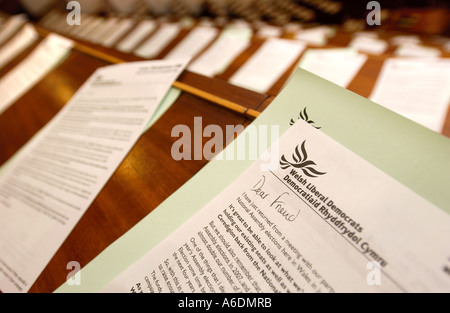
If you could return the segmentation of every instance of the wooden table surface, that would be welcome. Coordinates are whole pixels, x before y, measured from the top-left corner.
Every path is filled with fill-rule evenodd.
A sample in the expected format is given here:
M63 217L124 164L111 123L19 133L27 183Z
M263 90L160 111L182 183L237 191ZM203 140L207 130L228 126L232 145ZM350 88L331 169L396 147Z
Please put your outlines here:
M224 128L228 125L249 125L252 121L244 115L220 106L212 102L184 91L174 104L140 139L86 212L47 266L31 289L31 293L51 293L65 282L69 271L66 267L69 261L78 261L82 267L86 265L106 248L140 221L199 171L209 161L175 161L171 156L171 147L178 138L172 138L171 131L176 125L183 124L193 129L194 117L203 117L203 125L215 124ZM111 64L106 60L75 49L66 60L43 79L32 89L0 116L0 167L7 161L45 125L50 121L97 68ZM265 95L231 85L227 81L263 43L263 39L254 39L249 49L242 53L224 73L214 78L209 78L186 71L182 74L178 81L254 110L263 111L280 91L295 68L295 63ZM347 89L366 97L369 95L384 61L390 54L380 56L369 56L368 62ZM132 54L127 54L80 41L84 45L123 61L136 61L143 60ZM1 78L28 55L38 44L37 42L0 71ZM339 33L326 47L344 46L351 38L349 34ZM156 58L162 58L189 32L185 31ZM450 138L450 114L443 133ZM225 145L235 138L224 138Z
M251 121L247 117L185 92L163 116L142 136L79 222L30 290L31 293L51 293L64 283L69 272L66 268L69 261L77 261L83 267L107 247L147 215L200 170L208 161L204 159L200 161L175 161L171 156L171 148L177 139L171 137L171 129L177 125L183 124L193 129L195 117L203 117L203 125L218 125L224 129L228 125L248 125ZM96 69L110 63L74 50L66 60L0 116L0 167L10 158L44 126L49 122ZM267 100L268 96L230 85L226 81L208 78L185 71L178 80L233 102L245 104L247 108L257 109ZM35 44L0 72L0 78L22 60L38 44ZM225 145L235 138L224 138Z
M375 85L378 76L385 60L389 58L395 57L395 46L390 44L388 50L381 55L374 55L368 54L368 60L347 88L347 89L364 97L369 97ZM241 53L223 73L216 76L216 78L227 81L247 62L260 47L264 43L265 39L254 36L248 49ZM410 35L418 36L425 46L433 47L439 49L443 58L450 58L450 51L444 51L438 40L443 39L437 36L414 34L380 28L377 32L379 38L388 41L395 36ZM334 37L333 35L324 47L308 46L308 48L338 48L347 47L355 35L337 28ZM303 55L302 53L299 57L285 73L266 93L271 98L267 101L266 106L270 103L270 100L277 96L282 89L297 65ZM115 49L111 49L92 44L86 41L80 41L85 45L118 58L130 61L143 59L131 53L123 53ZM189 29L183 29L173 41L154 58L159 59L163 58L189 34ZM444 126L441 132L445 136L450 137L450 105ZM114 47L130 34L139 24L137 21L132 28L118 39L114 45ZM156 30L140 41L142 42L135 47L137 48L148 40L155 32ZM282 35L283 38L292 39L294 34L286 31ZM309 27L314 27L318 25L306 26ZM220 29L224 26L216 26ZM42 22L46 22L43 18ZM208 46L203 50L207 50Z

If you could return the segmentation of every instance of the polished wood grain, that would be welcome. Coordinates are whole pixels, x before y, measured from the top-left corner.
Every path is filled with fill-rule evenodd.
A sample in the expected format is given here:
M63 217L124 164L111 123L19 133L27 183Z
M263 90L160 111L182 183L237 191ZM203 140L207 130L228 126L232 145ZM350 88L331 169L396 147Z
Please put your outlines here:
M185 93L153 127L143 135L120 166L53 258L30 291L31 292L50 292L65 282L68 272L66 268L68 262L75 261L84 266L148 214L199 171L203 166L207 164L207 160L185 160L177 162L172 157L170 152L173 144L177 139L171 137L171 129L179 124L187 125L190 129L194 130L194 118L201 116L203 120L203 125L218 125L224 129L228 125L239 125L247 122L245 118L228 110L220 108L196 97ZM224 146L231 138L224 138Z
M207 159L175 161L171 155L171 147L178 138L172 138L171 131L174 126L182 124L194 129L194 117L202 117L203 125L218 125L225 130L227 125L248 125L251 121L244 114L240 114L214 103L185 92L151 129L141 137L65 241L30 290L30 293L47 293L52 292L65 282L68 272L67 263L74 260L84 266L148 214L199 171L202 167L208 163ZM98 68L110 64L99 54L90 55L90 51L74 49L68 58L0 116L0 166L10 158L56 115L94 71ZM179 77L178 82L207 92L227 101L244 105L256 111L268 96L230 85L226 81L208 78L186 71ZM0 73L0 77L7 73L24 59L39 43L35 45L19 56L6 68ZM224 137L223 141L224 147L235 138Z
M80 53L72 53L61 65L51 72L19 100L6 110L0 117L0 165L4 164L11 157L41 129L47 124L73 95L90 75L99 67L107 65L107 63ZM14 64L20 61L15 60ZM78 64L84 64L80 67Z
M368 60L347 89L364 97L368 98L372 91L383 64L386 59L395 57L396 46L390 44L387 51L381 55L374 55L368 54ZM441 43L445 38L430 35L414 34L396 30L381 26L374 30L380 39L387 41L389 43L394 36L405 35L415 35L419 37L423 45L440 49L443 58L450 58L450 52L443 50ZM227 81L253 56L264 43L266 39L254 35L248 48L239 55L222 74L217 75L216 78ZM354 37L354 33L346 31L336 27L336 35L331 37L327 44L322 47L308 45L307 48L319 49L338 48L347 47ZM303 54L303 52L294 63L290 67L267 92L269 99L277 96L281 91L291 76ZM133 60L140 60L142 59L131 53L125 54L114 49L109 49L86 42L83 42L83 44L96 50L110 55L115 58ZM193 28L187 28L182 30L179 34L155 59L159 59L164 57L179 43L186 37ZM450 137L450 112L446 119L445 124L442 130L443 135ZM291 40L295 34L285 31L281 37ZM137 47L141 45L153 35L158 30L156 29L138 44ZM307 25L306 28L316 27L321 25ZM252 118L256 117L258 113L248 116ZM270 99L263 108L270 104ZM224 26L216 26L220 29ZM127 32L130 33L134 28ZM126 35L121 38L122 40Z
M225 97L220 96L223 90L229 90L228 86L217 86L217 82L221 82L218 80L205 77L201 80L202 76L193 73L190 77L192 78L197 76L196 83L203 83L213 88L213 91L207 91L206 88L194 86L189 83L183 82L179 80L174 82L173 86L183 91L197 96L233 111L241 114L251 119L257 118L262 113L252 108L239 104ZM73 49L87 55L112 64L116 64L128 62L142 61L145 59L129 54L125 54L116 50L109 49L105 52L105 48L96 47L95 45L75 42ZM37 26L38 32L44 37L51 33L50 32ZM244 92L250 95L250 97L260 97L257 93L248 90ZM232 92L228 92L229 96L233 94Z

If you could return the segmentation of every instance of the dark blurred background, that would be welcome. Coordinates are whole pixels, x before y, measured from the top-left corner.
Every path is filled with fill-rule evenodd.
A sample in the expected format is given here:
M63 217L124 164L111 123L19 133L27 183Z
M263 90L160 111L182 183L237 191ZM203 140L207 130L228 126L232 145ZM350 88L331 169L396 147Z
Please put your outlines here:
M366 8L369 1L351 0L204 0L82 0L78 2L90 13L107 14L111 12L118 12L130 14L140 13L141 14L177 16L186 15L235 18L242 18L250 21L261 20L278 25L282 25L291 21L310 22L325 24L344 24L350 21L361 26L367 27L365 20L367 15L370 11ZM384 28L395 29L420 33L446 35L450 35L450 0L380 0ZM33 19L40 18L53 8L65 9L68 0L0 0L0 10L10 14L26 13Z

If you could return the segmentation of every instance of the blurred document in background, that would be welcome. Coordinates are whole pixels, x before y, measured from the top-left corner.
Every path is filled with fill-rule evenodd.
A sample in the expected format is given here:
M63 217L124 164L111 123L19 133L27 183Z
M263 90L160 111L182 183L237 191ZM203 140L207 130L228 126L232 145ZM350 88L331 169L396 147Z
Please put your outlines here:
M231 83L257 92L266 93L293 64L299 57L304 50L306 45L303 42L294 40L271 38L266 41L263 45L233 76L230 80Z
M174 48L171 51L166 57L166 59L170 59L184 57L194 57L204 49L216 38L220 31L217 28L204 26L198 26L190 31L190 33Z
M196 60L190 65L188 69L193 72L210 77L221 73L226 70L236 57L249 47L251 38L251 34L247 36L248 32L244 30L244 34L240 34L237 30L228 31L224 30L217 40L212 44L210 48L206 51Z
M72 48L73 42L68 39L55 34L50 34L28 57L0 80L0 114L3 112L34 86L66 57Z
M129 53L133 51L133 49L155 30L158 24L153 20L145 20L140 22L138 26L125 38L117 45L117 49L125 53Z
M347 49L310 49L306 51L300 62L300 67L312 73L330 81L342 87L346 88L352 81L367 60L367 56L351 49Z
M327 44L328 40L334 36L336 32L333 28L326 26L321 26L312 28L299 30L295 36L295 39L299 40L311 45L318 46L323 46Z
M397 56L412 57L434 57L436 58L441 56L441 51L437 48L424 46L417 44L402 44L396 49L395 53Z
M0 50L0 69L2 68L38 40L39 35L35 29L31 24L26 24L20 32L4 46Z
M379 76L379 77L370 99L416 122L437 132L442 130L447 111L450 98L450 60L446 59L417 59L390 59L386 61Z
M168 45L176 38L181 30L181 26L177 23L165 23L159 27L159 28L144 44L137 48L135 54L143 58L151 59L157 56Z
M4 43L18 31L28 20L26 16L24 15L17 15L12 17L11 17L2 25L2 29L0 31L0 46Z
M353 48L361 52L364 52L377 55L383 54L388 48L389 46L387 42L383 40L367 36L357 36L350 42L349 47Z

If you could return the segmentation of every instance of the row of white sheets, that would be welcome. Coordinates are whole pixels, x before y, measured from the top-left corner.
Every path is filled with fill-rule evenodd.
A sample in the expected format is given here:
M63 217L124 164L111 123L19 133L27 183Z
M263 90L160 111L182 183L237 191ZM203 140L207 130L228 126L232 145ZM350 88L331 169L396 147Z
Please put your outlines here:
M151 19L139 21L132 18L120 18L113 16L107 18L87 15L82 17L82 22L80 26L68 24L66 16L59 12L53 11L42 22L43 26L54 31L72 36L109 47L114 47L125 52L133 52L146 37L153 33L159 24L172 24L161 20L155 20ZM387 40L379 38L379 34L375 31L362 31L354 34L354 38L349 45L359 51L374 54L382 54L391 46L397 47L396 54L400 56L423 57L437 57L441 54L439 49L422 45L421 39L415 35L397 35ZM241 29L255 29L255 36L262 38L276 38L288 33L298 40L305 42L309 45L317 47L325 45L336 33L336 28L329 26L321 26L304 29L300 23L292 23L282 27L270 25L260 22L252 25L242 20L235 20L230 23ZM196 23L192 19L186 18L175 23L178 27L171 32L165 26L164 38L170 38L169 34L176 33L175 38L181 28L190 28ZM161 43L161 47L142 52L147 58L151 58L158 54L168 43ZM217 23L208 19L200 21L200 25L214 27ZM132 29L132 33L122 42L117 43L127 33ZM443 48L449 44L443 43Z
M59 35L51 34L41 42L23 61L8 72L0 79L0 114L1 114L37 84L44 77L60 64L70 52L73 46L73 41ZM25 49L37 40L38 35L32 26L27 25L6 45L0 49L0 69L16 56L16 54Z
M121 18L113 17L107 18L86 16L83 23L77 27L68 25L64 18L55 12L42 21L43 26L57 32L90 42L119 50L125 53L133 53L145 59L153 59L159 56L180 34L184 30L189 32L173 49L166 54L165 58L191 57L193 60L187 69L198 74L210 77L223 73L235 59L249 47L254 36L268 40L245 66L245 71L240 71L230 79L231 83L259 92L266 93L298 59L307 45L322 45L333 35L333 31L328 27L321 27L305 30L300 29L296 30L297 34L293 40L279 38L285 31L281 28L262 25L256 33L250 24L239 21L235 21L220 29L210 22L202 21L194 27L194 23L190 23L185 21L171 22L149 19L139 21L129 18Z
M440 58L443 52L436 46L425 46L419 36L413 35L398 35L387 40L380 38L376 32L359 32L354 35L347 48L320 50L308 50L303 57L300 64L301 67L344 88L348 87L367 60L367 54L374 55L383 55L391 46L395 47L394 57L387 59L384 63L380 75L376 78L375 87L369 97L373 101L436 132L442 132L450 101L450 59ZM445 40L442 45L445 51Z
M375 102L436 132L441 132L443 129L450 101L450 59L422 57L394 57L386 60L376 81L375 86L369 98ZM309 49L303 56L299 66L342 87L347 88L366 62L368 56L347 48L342 49Z
M386 52L390 46L395 46L394 57L387 59L384 63L380 75L376 78L375 87L369 97L373 101L436 132L442 132L450 101L450 60L441 58L441 50L436 47L425 46L419 37L414 35L401 35L392 37L389 41L379 38L377 32L361 32L355 34L347 48L329 49L309 49L302 58L300 66L305 69L342 87L347 88L367 61L367 54L380 55Z
M400 50L405 52L397 55L412 57L394 58L386 61L370 99L435 131L441 131L447 111L449 92L447 85L449 75L447 61L439 58L432 48L422 47L420 39L415 36L396 36L391 41ZM265 94L299 57L303 53L300 63L301 67L346 89L367 61L367 55L362 50L372 54L381 52L385 47L373 32L356 34L349 48L329 49L305 49L312 44L301 40L292 40L277 38L280 34L279 29L261 28L261 36L267 36L265 42L241 68L229 79L230 83ZM181 42L167 54L166 58L193 57L193 61L188 65L188 70L205 76L212 77L225 71L235 58L249 47L254 34L252 29L244 23L236 23L228 25L221 31L207 23L201 23L196 27L191 29ZM116 45L122 51L133 51L133 46L152 34L148 40L133 52L144 58L151 58L159 54L180 32L188 23L158 23L154 20L143 20L131 32ZM94 32L99 38L113 42L107 34L115 38L137 24L129 19L110 18L104 21L103 31ZM25 48L27 40L34 36L31 31L24 28L8 46L5 51L0 51L0 69L3 60L8 61L7 55L12 57L15 51ZM312 38L319 44L319 37L326 38L333 36L332 29L325 27L317 27L313 29L303 30L303 35L297 37ZM77 32L79 36L86 36L98 26L98 18L89 17L88 21ZM2 28L1 37L3 32L24 21L21 15L9 20Z
M442 51L437 47L441 46L446 51L446 42L440 42L436 40L434 46L425 45L417 35L398 35L393 37L388 40L380 38L376 32L359 32L354 34L352 39L348 46L353 48L361 52L377 55L381 55L387 51L390 47L394 47L394 56L410 57L437 58L442 56Z
M253 34L247 27L226 27L219 35L217 29L209 26L198 26L189 33L182 42L168 54L167 59L183 57L196 54L206 46L209 42L214 41L206 51L190 64L189 70L207 76L213 76L225 70L234 59L244 50L248 48ZM276 81L296 60L306 47L303 42L276 38L269 38L245 65L229 81L234 84L261 92L267 91ZM30 88L54 66L68 51L63 49L60 54L47 56L41 60L36 61L32 55L15 71L2 80L0 86L8 96L2 98L1 111L5 109ZM303 63L305 68L331 80L336 82L335 77L343 78L342 71L354 68L353 72L346 74L346 82L350 80L364 60L363 55L360 55L360 61L354 66L349 66L355 54L351 52L343 51L337 54L331 51L325 50L318 54L310 50L307 54ZM27 24L0 51L0 68L5 65L16 55L38 39L38 34L31 25ZM145 56L145 50L152 49L158 45L159 38L172 37L179 31L179 24L164 24L160 29L161 35L152 36L149 46L143 45L139 51ZM142 26L135 29L139 34L143 28L148 30L156 26L148 21L144 21ZM124 42L122 46L128 46L127 42L141 36L133 32ZM339 69L331 67L335 64L344 64L338 60L346 56L347 63ZM11 80L20 82L21 88L10 88L11 84L15 86ZM46 51L47 44L42 44L39 50ZM62 37L51 36L50 43ZM328 61L327 66L321 68L317 65L324 64ZM35 79L29 79L28 73L32 73ZM343 81L338 83L344 87L347 83ZM334 71L334 78L328 74ZM26 78L18 79L19 75Z
M218 29L207 25L198 26L191 30L187 36L167 55L166 59L189 57L198 54L209 44L209 48L199 55L189 66L188 70L207 76L213 76L225 70L240 53L249 47L253 34L250 28L237 24L225 27L219 34ZM306 44L301 41L276 38L269 38L240 70L230 79L231 83L263 93L267 92L277 81L296 61L306 48ZM61 55L48 57L36 63L31 55L16 71L11 73L1 81L0 86L4 86L5 92L9 96L3 98L1 105L2 111L6 109L60 61L67 51L61 51ZM30 24L25 26L21 31L0 50L0 65L8 63L14 55L26 48L37 39L38 35ZM158 28L158 32L150 38L148 48L146 44L142 45L138 52L143 55L159 46L163 41L168 42L167 38L174 38L180 30L180 24L174 23L166 23ZM121 42L122 47L130 47L128 43L141 36L142 29L148 31L156 26L148 21L144 21L142 26L138 26L126 39ZM11 88L11 80L20 82L21 88ZM45 63L47 64L42 71L33 71L31 70ZM28 72L33 72L34 79L27 79ZM22 75L26 79L18 79ZM40 48L45 51L45 45ZM117 28L121 28L119 23Z

